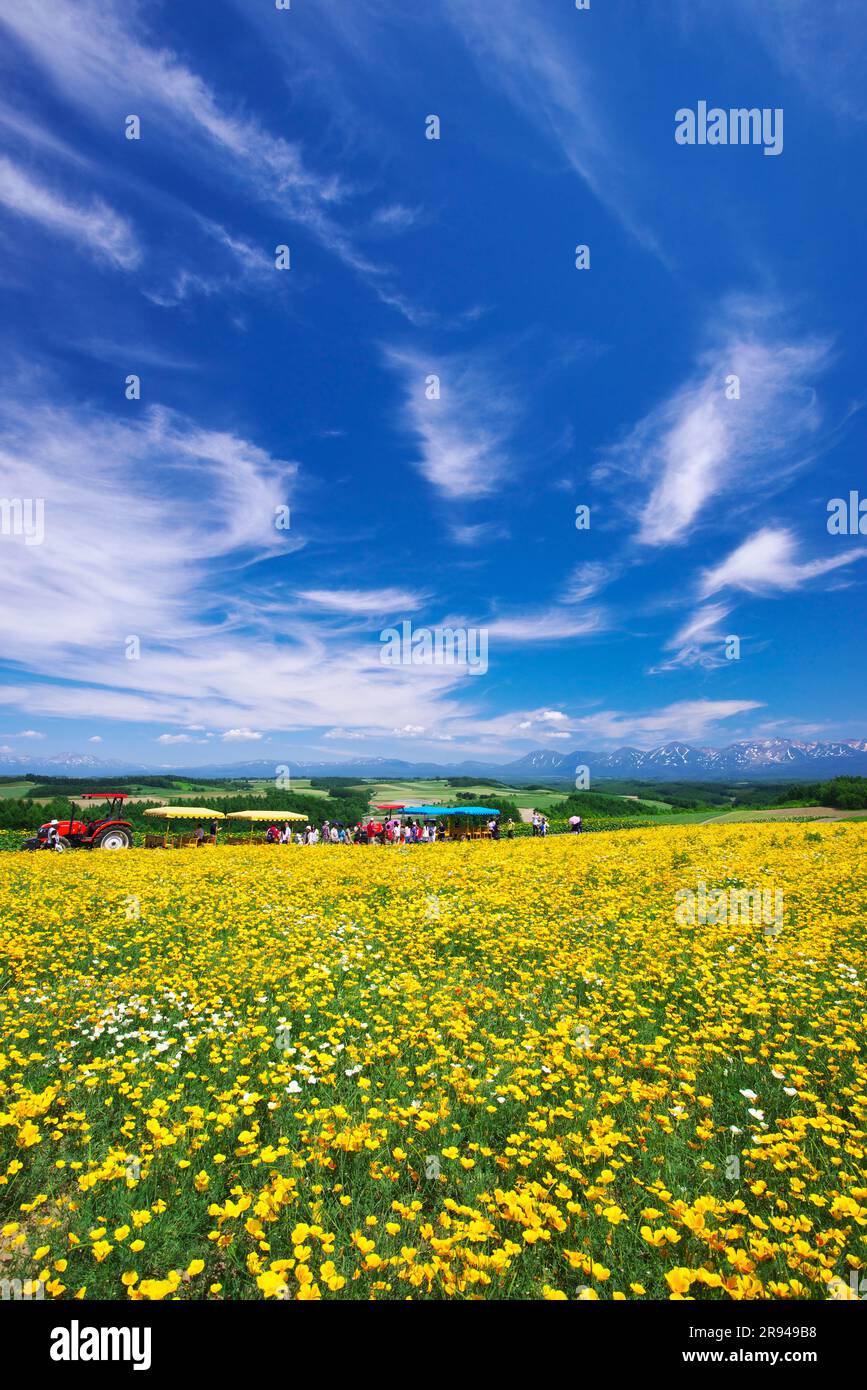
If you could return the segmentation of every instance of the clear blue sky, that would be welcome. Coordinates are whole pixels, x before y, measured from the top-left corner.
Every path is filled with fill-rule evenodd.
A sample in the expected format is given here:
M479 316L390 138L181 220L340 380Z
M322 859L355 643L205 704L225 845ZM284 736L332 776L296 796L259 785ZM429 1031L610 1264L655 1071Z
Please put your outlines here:
M70 749L155 763L388 753L415 760L516 757L531 748L649 746L672 739L719 746L743 737L865 738L864 536L828 534L828 500L867 489L863 371L867 16L843 0L673 0L665 5L596 0L583 12L566 0L295 0L286 12L267 0L127 4L109 0L1 0L0 281L3 293L0 498L44 500L44 532L29 545L10 519L0 540L3 580L0 746L7 755ZM484 630L488 669L382 665L380 632L403 622ZM761 145L678 145L674 113L699 104L783 111L783 151L767 156ZM576 269L576 245L590 247L590 269ZM590 507L589 529L575 529L576 506ZM128 116L139 116L140 140L125 138ZM740 638L740 659L725 659L728 636ZM140 377L140 400L125 398L129 376ZM441 398L428 400L424 383L436 374Z

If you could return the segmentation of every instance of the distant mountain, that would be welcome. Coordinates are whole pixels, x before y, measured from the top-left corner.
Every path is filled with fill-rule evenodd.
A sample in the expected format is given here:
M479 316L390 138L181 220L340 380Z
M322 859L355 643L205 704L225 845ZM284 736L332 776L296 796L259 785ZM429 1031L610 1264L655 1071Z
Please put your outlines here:
M154 769L138 763L101 759L91 754L66 752L44 757L35 757L31 755L0 755L0 775L33 773L40 776L77 776L91 773L100 778L114 774L153 773Z
M675 742L645 751L627 747L610 752L590 752L578 750L566 754L546 749L533 752L501 769L502 775L513 779L533 777L558 780L573 780L577 766L588 766L591 782L611 778L654 780L729 780L766 778L817 780L840 775L867 775L867 740L851 740L835 743L767 739L736 742L722 749L698 748Z
M288 768L290 777L331 776L390 779L474 776L518 782L552 781L573 782L579 765L588 767L591 783L613 778L647 780L733 780L780 779L820 780L839 775L867 775L867 739L830 742L769 739L740 741L719 750L674 742L648 750L624 747L612 752L535 750L516 760L502 765L474 759L448 765L376 756L360 756L337 763L275 756L230 764L216 763L157 767L102 759L90 754L63 753L41 758L30 755L0 756L0 775L33 773L40 776L92 776L101 780L111 776L162 773L202 778L276 778L279 769Z

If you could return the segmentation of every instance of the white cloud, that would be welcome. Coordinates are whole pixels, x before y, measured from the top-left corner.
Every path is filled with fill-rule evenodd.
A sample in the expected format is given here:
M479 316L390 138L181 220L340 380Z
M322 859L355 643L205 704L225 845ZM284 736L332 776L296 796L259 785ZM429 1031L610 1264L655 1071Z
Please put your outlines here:
M102 736L96 735L89 738L88 742L97 744L102 743Z
M867 66L867 34L862 11L849 0L823 0L820 6L814 0L763 0L759 5L753 0L733 0L733 15L743 19L751 38L756 32L771 57L784 72L793 74L814 97L842 117L867 118L867 102L865 98L864 73ZM719 25L719 8L716 0L701 0L713 26ZM691 19L695 17L697 0L681 0L687 7Z
M181 643L201 631L200 606L212 563L254 548L260 556L297 546L274 527L275 508L288 500L296 465L272 458L254 444L228 432L208 430L179 415L157 408L121 421L98 413L42 404L23 398L0 402L0 495L44 498L44 540L40 546L6 548L0 638L23 661L32 653L99 646L122 655L127 635L138 635L146 648L174 634ZM84 561L98 565L112 601L85 604L77 585L68 582ZM203 471L208 479L207 498L200 492Z
M674 740L704 742L721 722L762 707L761 702L749 700L715 700L698 699L675 702L660 709L642 713L603 711L574 720L573 729L582 739L599 738L606 742L647 747Z
M175 734L163 733L157 737L155 741L161 744L169 745L189 743L193 741L189 734Z
M261 740L264 736L262 732L252 730L248 728L232 728L223 733L222 738L224 742L233 742L256 741Z
M416 592L394 588L385 588L376 590L313 589L299 591L298 597L318 607L349 615L372 615L402 613L407 614L415 612L425 601L425 595Z
M709 604L696 610L666 644L667 649L673 652L672 656L652 669L650 674L656 674L683 666L700 666L706 669L712 669L726 664L725 639L728 634L722 625L729 614L730 607L720 604Z
M552 730L550 723L541 719L544 710L512 712L472 721L456 719L449 725L454 736L469 735L478 743L488 743L495 754L519 740L523 746L545 746L553 736L560 740L565 736L577 750L596 750L627 745L642 748L650 748L666 742L681 741L703 744L713 738L732 738L731 732L719 727L739 715L761 708L762 702L736 699L726 700L695 699L675 702L660 708L632 711L607 709L568 718L568 729L558 725Z
M42 225L57 234L75 242L93 254L120 269L131 270L140 264L141 253L131 224L101 200L94 198L87 204L72 201L41 183L5 157L0 156L0 202L12 212Z
M419 312L390 285L388 271L359 251L334 214L349 192L337 176L317 173L307 165L301 145L276 134L241 106L222 102L209 84L168 49L151 45L143 35L141 23L122 0L77 0L74 6L56 4L54 0L30 0L21 4L4 4L1 20L43 67L66 96L101 122L118 122L118 111L127 112L135 100L148 139L162 139L174 159L187 157L198 178L208 174L222 185L231 181L282 213L289 227L297 224L363 279L378 297L414 322Z
M604 630L604 616L597 610L576 611L568 608L550 608L498 617L485 624L489 637L510 643L526 643L564 640L568 638L593 635Z
M820 419L813 383L829 362L828 345L815 341L796 342L762 341L750 327L750 310L740 307L732 312L736 321L715 346L704 354L694 375L633 428L621 443L608 451L595 473L598 480L619 478L627 490L631 509L635 506L636 481L650 486L640 514L638 540L649 547L686 541L716 499L729 495L744 504L806 463ZM727 398L726 379L733 375L740 379L740 399Z
M495 492L514 470L509 445L518 414L514 396L498 366L478 354L427 355L417 350L391 348L386 351L386 362L401 375L404 389L403 421L419 440L420 452L416 465L424 477L444 496L451 499L481 497ZM440 378L440 399L427 399L427 379L434 375Z
M700 593L704 598L728 587L756 593L778 590L789 591L797 589L812 580L864 557L867 553L867 547L847 548L825 559L799 563L797 559L797 541L790 531L783 529L764 528L746 540L717 566L705 572L700 582Z
M580 26L585 18L567 10L552 22L544 8L528 6L525 0L499 0L493 15L488 0L445 0L446 12L466 41L483 77L501 88L510 100L555 143L567 161L598 199L643 246L663 258L657 242L636 211L636 191L640 186L641 164L627 162L628 146L614 138L618 109L605 99L598 80L599 70L581 57L583 35Z
M451 537L455 544L471 547L482 546L497 540L509 538L509 529L504 525L493 521L473 524L455 524L450 529Z
M388 231L406 230L417 224L421 216L420 210L400 203L394 203L380 207L375 211L371 218L371 225L374 229Z
M562 596L562 602L571 604L579 603L596 594L619 575L619 566L614 563L606 563L595 561L589 561L577 564L567 579Z

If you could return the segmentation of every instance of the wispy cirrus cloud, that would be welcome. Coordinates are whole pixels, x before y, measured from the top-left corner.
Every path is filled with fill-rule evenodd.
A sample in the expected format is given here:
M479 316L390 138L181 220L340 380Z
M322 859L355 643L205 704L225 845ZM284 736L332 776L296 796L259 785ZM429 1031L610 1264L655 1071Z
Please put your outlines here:
M509 615L497 616L485 624L489 637L508 643L514 644L547 642L594 635L605 630L604 616L597 610L576 611L575 609L553 606L546 609L531 610Z
M564 603L574 604L582 602L598 593L620 575L620 565L617 560L605 561L589 561L580 563L573 568L564 585L562 599Z
M318 243L363 279L379 298L415 323L427 316L394 287L390 270L363 253L336 215L353 192L341 176L312 169L300 143L276 134L240 104L224 100L176 53L148 42L142 23L121 0L77 0L76 5L56 5L53 0L0 0L0 20L71 102L96 116L117 121L118 99L124 112L138 107L173 159L194 165L197 175L208 173L222 184L228 179L263 202L280 209L290 223L302 226ZM179 287L186 292L203 287L189 282Z
M798 542L790 530L766 527L747 539L719 564L704 573L700 583L700 596L707 597L724 589L737 589L755 594L795 590L815 579L839 569L867 556L867 547L848 548L827 558L804 561L798 561Z
M595 475L598 481L617 481L628 486L630 501L634 507L636 481L648 490L640 510L637 540L648 547L687 541L715 499L740 492L742 501L763 495L809 460L821 418L814 385L831 360L829 344L815 339L788 341L764 337L742 320L702 355L694 373L603 456Z
M725 727L730 720L762 707L762 702L742 699L717 700L700 698L674 702L663 706L633 710L607 708L576 716L547 708L504 713L470 724L457 718L449 723L453 735L472 733L479 739L489 741L494 746L544 746L552 739L565 750L567 741L577 750L602 750L625 746L647 748L673 741L705 742L732 736Z
M480 523L454 524L450 528L450 535L453 542L458 545L469 547L485 546L495 541L509 538L509 530L504 524L495 522L482 522Z
M142 255L135 232L130 222L101 199L95 197L86 202L77 201L53 188L7 158L0 155L0 202L13 214L37 223L118 269L133 270L141 263Z
M682 667L699 666L706 669L712 669L725 664L725 641L727 634L722 626L731 611L730 606L718 603L705 605L693 612L666 644L666 648L672 655L652 668L650 674L656 674Z
M422 596L396 586L374 590L310 589L312 615L285 603L271 603L257 580L245 594L244 566L295 550L302 543L274 527L275 509L291 499L297 464L274 457L243 436L207 428L175 412L157 408L123 421L92 410L19 399L0 401L0 495L45 499L44 540L30 547L8 537L3 546L5 603L0 611L0 650L21 679L7 678L0 688L0 708L44 716L152 724L175 738L202 724L233 742L259 741L271 730L349 728L361 721L383 735L412 724L438 734L445 720L477 708L450 695L466 682L460 667L385 667L376 632L332 631L328 611L367 616L396 604L400 613L409 610ZM88 576L95 570L110 602L94 602L90 583L80 581L83 565Z
M700 666L708 670L726 664L725 645L728 634L723 625L732 613L732 603L728 600L707 601L724 591L738 591L757 596L769 596L790 593L867 556L867 547L847 548L837 554L809 561L798 559L798 541L789 529L765 527L746 539L718 564L704 571L695 586L701 603L665 645L672 656L654 668L651 675L681 667Z
M240 561L249 551L265 555L296 548L300 542L275 529L276 508L287 502L298 465L274 458L251 442L226 431L208 429L179 414L156 407L123 421L92 410L48 404L25 397L0 401L0 494L44 499L44 543L34 547L4 545L4 603L0 617L3 651L16 660L74 646L84 650L113 640L119 647L126 633L155 636L176 632L180 641L206 624L192 619L194 600L201 601L213 563ZM70 577L94 561L109 578L111 603L93 603ZM203 471L208 479L207 500L200 491Z
M487 0L443 0L446 14L466 42L484 78L500 88L519 109L553 141L565 159L607 209L648 250L665 259L656 238L638 212L635 194L641 167L630 163L626 146L616 141L612 111L599 87L598 72L581 57L580 33L566 26L576 18L574 10L552 16L548 8L529 6L522 0L500 0L493 12Z
M396 587L370 590L352 589L308 589L299 591L298 597L310 604L323 609L346 615L410 614L415 612L426 602L426 594L409 590L403 590Z
M816 100L841 116L867 119L867 97L863 74L867 68L867 28L862 11L847 0L824 0L820 6L813 0L763 0L760 5L751 0L732 0L732 19L741 21L751 36L757 34L769 55L781 70L796 77ZM679 0L690 24L703 15L718 23L719 10L715 0Z
M416 465L423 476L447 499L484 497L495 492L513 473L512 436L520 415L512 392L508 389L502 369L482 353L425 354L415 348L386 348L386 362L400 376L403 392L402 422L417 438L419 450ZM438 387L430 380L438 377Z
M695 699L678 701L658 709L636 713L611 711L600 712L581 717L574 725L575 730L588 738L599 737L610 743L619 743L647 747L674 740L703 742L719 733L720 725L737 716L761 708L761 702L750 700L722 700Z

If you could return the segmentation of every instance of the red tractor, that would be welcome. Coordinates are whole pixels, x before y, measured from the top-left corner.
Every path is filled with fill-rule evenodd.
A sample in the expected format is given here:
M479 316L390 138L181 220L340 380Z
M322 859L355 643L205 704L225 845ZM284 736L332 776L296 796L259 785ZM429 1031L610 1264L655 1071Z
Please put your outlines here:
M94 792L83 794L79 799L85 801L106 801L105 814L86 820L76 819L77 809L74 801L71 802L69 819L56 822L48 822L39 827L38 833L23 842L21 850L57 849L62 850L77 848L116 850L130 848L133 843L133 831L131 823L120 818L128 794L116 792Z

